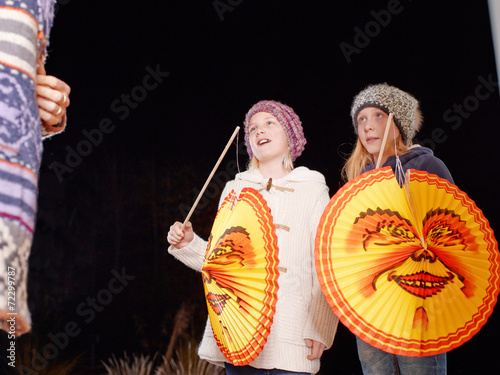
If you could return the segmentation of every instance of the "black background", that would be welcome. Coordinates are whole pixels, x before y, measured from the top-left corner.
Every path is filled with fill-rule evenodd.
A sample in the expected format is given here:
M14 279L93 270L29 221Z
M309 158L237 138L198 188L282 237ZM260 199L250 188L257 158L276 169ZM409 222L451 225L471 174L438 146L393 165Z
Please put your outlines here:
M355 139L349 113L352 97L369 83L387 82L409 92L420 100L425 124L417 138L447 164L457 185L478 204L496 232L499 226L497 187L498 176L499 96L487 1L220 1L229 8L217 11L213 1L59 0L50 46L46 72L64 79L72 88L66 133L45 141L40 179L39 211L30 269L30 301L35 329L45 325L41 348L48 332L60 332L68 322L75 322L81 330L59 354L64 357L83 352L84 369L93 374L111 354L164 352L171 332L173 316L185 300L195 304L198 315L205 315L200 276L166 254L166 231L175 220L182 221L235 127L242 124L245 112L260 99L275 99L291 105L301 118L308 143L297 163L324 173L332 195L341 185L339 174L345 156ZM498 308L480 332L464 345L449 353L449 374L489 373L497 367L496 346L500 323ZM236 147L231 147L192 219L196 232L207 238L223 184L236 173L236 158L242 171L247 160L240 131L238 159ZM324 354L322 373L360 374L353 335L341 326L332 349ZM135 278L105 306L90 312L87 298L97 297L113 277L112 270L123 271ZM194 314L193 323L196 338L204 322ZM148 77L151 70L161 72L156 82ZM349 44L354 52L347 55L341 49ZM106 133L97 131L104 120ZM487 88L484 81L496 83ZM92 144L86 135L94 134Z

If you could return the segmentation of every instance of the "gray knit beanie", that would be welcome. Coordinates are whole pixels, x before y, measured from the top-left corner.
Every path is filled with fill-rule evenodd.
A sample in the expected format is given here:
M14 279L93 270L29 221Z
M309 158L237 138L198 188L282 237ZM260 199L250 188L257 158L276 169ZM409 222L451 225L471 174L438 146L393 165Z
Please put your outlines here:
M355 96L351 109L351 115L356 134L358 130L357 117L361 110L368 107L375 107L380 109L388 114L393 113L393 118L400 131L403 140L407 145L411 142L421 126L422 122L422 116L419 107L419 102L411 95L393 86L384 83L378 84L370 85Z

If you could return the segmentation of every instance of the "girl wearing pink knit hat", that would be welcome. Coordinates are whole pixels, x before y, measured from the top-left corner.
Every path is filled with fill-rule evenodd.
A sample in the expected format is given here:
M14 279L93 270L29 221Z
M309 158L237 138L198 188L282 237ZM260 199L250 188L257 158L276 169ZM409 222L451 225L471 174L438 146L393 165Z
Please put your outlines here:
M282 374L314 374L319 372L321 354L332 345L338 322L321 291L316 275L314 257L314 243L317 226L324 209L329 201L328 187L322 174L304 167L294 168L294 162L304 149L306 142L301 121L291 107L277 101L265 100L257 103L249 110L244 119L245 142L250 159L248 170L237 174L234 180L227 183L221 196L222 200L233 189L237 196L244 187L251 187L261 192L271 210L278 240L280 269L278 300L271 330L264 347L256 359L246 366L234 366L228 362L218 347L209 320L198 352L200 357L212 363L226 367L226 374L267 374L275 370ZM207 243L194 233L190 222L183 229L179 221L170 227L167 239L170 244L169 253L193 269L201 271Z

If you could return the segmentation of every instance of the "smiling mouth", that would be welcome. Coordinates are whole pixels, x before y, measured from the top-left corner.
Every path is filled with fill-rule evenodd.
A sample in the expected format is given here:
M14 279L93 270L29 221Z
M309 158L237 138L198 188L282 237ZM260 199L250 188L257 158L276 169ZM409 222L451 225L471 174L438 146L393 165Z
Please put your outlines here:
M258 141L257 145L260 146L264 144L266 144L272 142L268 139L263 139L259 141Z
M454 279L454 275L450 272L447 277L436 276L426 272L420 272L410 275L398 275L391 273L388 277L389 281L394 281L403 289L411 294L421 298L431 297L441 291L448 283Z

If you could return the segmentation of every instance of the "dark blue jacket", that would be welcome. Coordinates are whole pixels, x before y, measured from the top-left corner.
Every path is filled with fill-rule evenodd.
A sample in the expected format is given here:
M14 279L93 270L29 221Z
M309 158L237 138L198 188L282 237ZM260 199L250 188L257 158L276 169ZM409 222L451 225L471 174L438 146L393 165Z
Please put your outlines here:
M446 166L439 158L435 157L432 150L428 148L420 146L415 146L406 154L398 156L402 164L404 172L408 169L413 169L427 172L438 176L445 179L454 184L451 174ZM396 156L390 156L382 167L391 166L394 172L396 163ZM365 168L365 172L375 169L375 164L371 163Z

